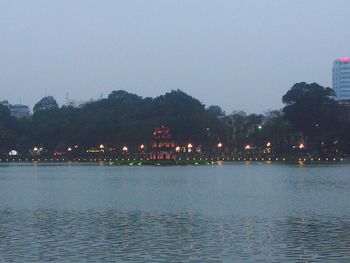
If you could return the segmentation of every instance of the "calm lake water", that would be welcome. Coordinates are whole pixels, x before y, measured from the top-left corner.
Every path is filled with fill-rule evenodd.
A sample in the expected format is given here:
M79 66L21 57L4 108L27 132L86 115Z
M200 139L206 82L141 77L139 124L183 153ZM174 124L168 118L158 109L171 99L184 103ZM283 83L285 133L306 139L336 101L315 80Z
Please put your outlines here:
M235 163L211 166L161 167L125 167L89 165L0 165L0 262L16 261L125 262L350 262L350 165L344 164L306 166L256 163Z

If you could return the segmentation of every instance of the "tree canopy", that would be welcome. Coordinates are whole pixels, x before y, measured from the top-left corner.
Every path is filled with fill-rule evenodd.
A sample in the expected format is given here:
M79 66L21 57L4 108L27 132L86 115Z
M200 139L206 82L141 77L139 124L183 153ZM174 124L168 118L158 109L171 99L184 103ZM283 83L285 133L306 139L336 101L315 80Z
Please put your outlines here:
M33 112L35 112L43 110L58 109L59 107L55 99L51 96L47 96L47 97L42 98L39 102L34 105Z
M212 151L219 142L223 143L225 150L239 154L244 154L244 148L248 145L262 153L268 142L273 145L274 152L280 154L290 153L299 143L304 142L309 152L327 155L333 153L350 153L350 108L339 104L334 98L334 93L332 89L323 87L315 83L309 84L302 82L296 84L283 96L282 100L285 106L281 111L277 110L266 114L250 114L240 111L227 114L218 106L214 105L207 108L198 100L180 90L173 90L155 98L142 97L124 90L116 90L111 92L107 98L91 102L80 108L63 106L59 108L54 98L50 96L42 98L34 107L34 114L28 119L18 120L12 117L8 108L0 104L0 154L12 149L20 150L26 152L36 146L42 147L49 153L63 149L70 145L77 145L83 149L96 146L101 144L119 146L126 144L132 147L150 142L155 128L164 125L169 127L177 143L185 145L190 142L196 145L201 145L204 150Z

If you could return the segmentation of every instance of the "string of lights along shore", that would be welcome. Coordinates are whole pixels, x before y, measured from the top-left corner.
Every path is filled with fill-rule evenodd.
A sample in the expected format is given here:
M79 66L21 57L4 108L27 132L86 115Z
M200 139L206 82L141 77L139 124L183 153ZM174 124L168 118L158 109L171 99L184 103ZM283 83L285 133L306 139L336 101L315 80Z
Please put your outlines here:
M333 88L336 94L336 98L341 102L348 104L350 104L350 57L348 57L344 58L336 59L333 64L332 75Z

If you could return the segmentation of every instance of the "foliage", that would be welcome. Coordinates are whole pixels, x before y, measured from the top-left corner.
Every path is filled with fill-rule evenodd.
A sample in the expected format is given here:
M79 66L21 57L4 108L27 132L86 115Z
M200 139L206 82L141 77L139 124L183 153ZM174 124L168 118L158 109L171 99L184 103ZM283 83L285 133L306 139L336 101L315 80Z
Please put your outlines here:
M226 115L225 111L223 111L221 107L217 105L212 105L208 107L207 110L212 113L216 116L224 116Z
M55 109L58 109L59 107L55 99L51 96L47 96L47 97L42 98L39 102L34 105L33 111L34 113L39 111Z
M297 83L281 98L285 105L282 111L273 111L266 114L248 114L239 110L228 115L218 106L211 106L206 109L201 102L180 90L174 90L155 98L144 98L123 90L114 91L105 99L89 103L81 108L65 107L59 108L53 97L46 97L40 100L35 106L33 115L28 119L18 120L11 116L8 109L0 104L0 153L7 154L9 150L15 149L24 154L28 153L34 146L44 148L49 155L56 151L64 151L70 146L77 145L81 151L102 144L120 149L124 144L135 149L141 144L148 144L152 139L152 135L155 128L163 124L170 128L176 142L181 145L185 145L190 142L196 145L200 145L205 153L218 152L241 154L246 154L245 146L250 145L257 155L264 153L268 141L272 146L272 154L294 154L300 142L305 144L305 153L316 155L350 154L350 108L339 104L333 99L334 91L316 84ZM225 146L220 150L216 146L219 141Z
M286 105L283 110L285 114L285 118L289 121L296 131L300 131L303 135L305 140L313 150L319 152L333 148L335 143L340 139L341 135L339 133L344 125L340 118L343 114L342 112L344 109L332 98L336 95L333 90L329 88L324 88L316 83L308 84L303 82L295 84L283 97L282 100Z

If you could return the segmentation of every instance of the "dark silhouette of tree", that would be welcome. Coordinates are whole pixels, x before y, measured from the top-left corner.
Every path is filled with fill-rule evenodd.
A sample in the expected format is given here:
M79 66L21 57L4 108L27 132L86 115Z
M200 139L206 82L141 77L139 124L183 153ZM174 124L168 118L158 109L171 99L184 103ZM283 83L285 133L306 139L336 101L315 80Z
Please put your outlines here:
M307 84L303 82L295 84L283 97L282 100L286 105L283 109L286 119L289 121L296 131L301 131L305 139L315 151L322 151L322 149L329 149L338 140L340 127L342 125L339 118L341 115L341 106L333 99L335 95L334 91L330 88L323 87L316 83Z
M58 109L59 107L55 99L51 96L48 96L43 98L37 103L36 103L33 109L34 114L35 113L39 111L46 110L54 109Z
M221 107L217 105L212 105L208 107L207 110L212 113L216 116L224 116L226 115L225 111L223 111Z

